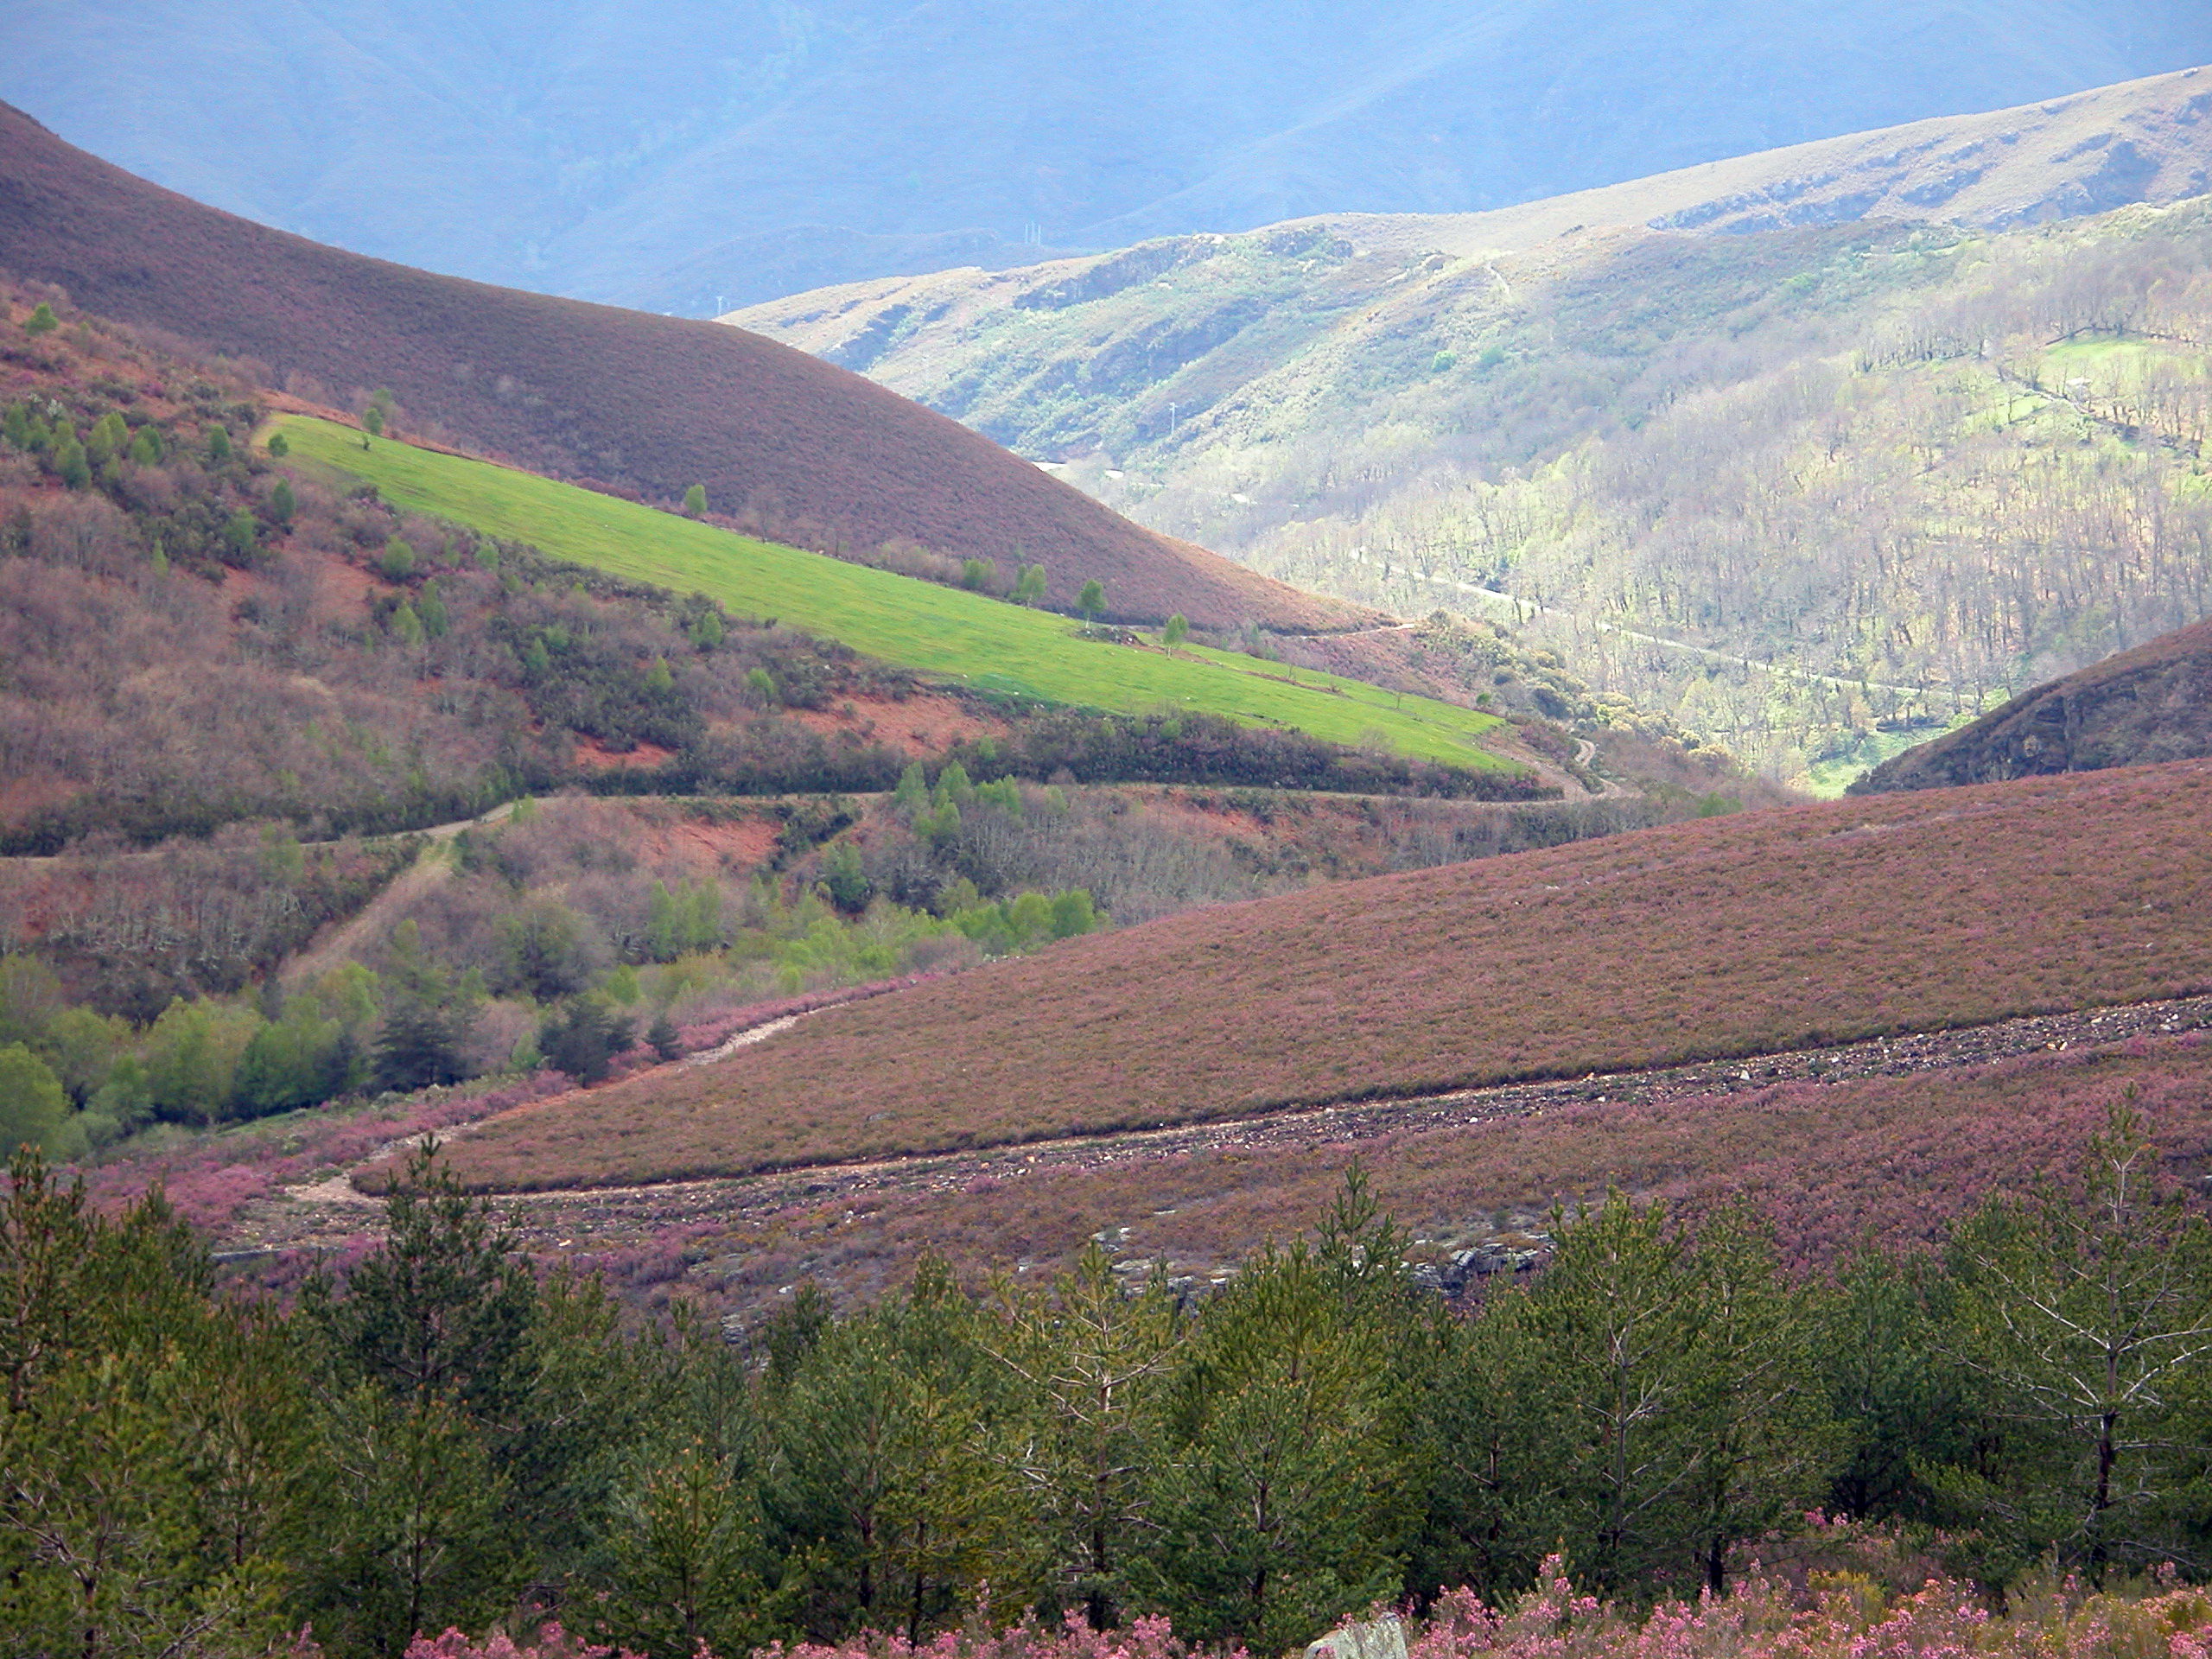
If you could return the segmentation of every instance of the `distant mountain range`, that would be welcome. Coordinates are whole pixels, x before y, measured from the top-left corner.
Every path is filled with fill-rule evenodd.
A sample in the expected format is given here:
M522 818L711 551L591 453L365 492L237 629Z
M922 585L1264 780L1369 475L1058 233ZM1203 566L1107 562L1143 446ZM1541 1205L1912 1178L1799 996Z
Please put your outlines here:
M925 0L617 5L611 0L484 0L461 9L416 0L257 0L212 10L172 0L17 0L0 15L0 93L83 146L195 198L346 248L480 279L696 315L868 276L1030 262L1051 249L1103 249L1169 233L1235 231L1319 213L1461 213L1496 208L1838 134L2060 96L2212 60L2212 11L2196 0L1962 0L1936 7L1910 0L1407 0L1384 8L1334 0L1291 9L1223 0L1161 8Z

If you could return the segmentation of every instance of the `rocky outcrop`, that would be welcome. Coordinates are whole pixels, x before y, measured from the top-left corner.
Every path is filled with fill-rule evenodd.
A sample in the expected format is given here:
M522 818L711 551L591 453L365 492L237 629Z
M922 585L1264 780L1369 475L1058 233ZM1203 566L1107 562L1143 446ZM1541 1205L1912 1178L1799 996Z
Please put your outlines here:
M2073 675L2032 689L1966 727L1894 757L1851 786L1854 795L1971 785L2033 776L2212 756L2212 620L2165 635Z

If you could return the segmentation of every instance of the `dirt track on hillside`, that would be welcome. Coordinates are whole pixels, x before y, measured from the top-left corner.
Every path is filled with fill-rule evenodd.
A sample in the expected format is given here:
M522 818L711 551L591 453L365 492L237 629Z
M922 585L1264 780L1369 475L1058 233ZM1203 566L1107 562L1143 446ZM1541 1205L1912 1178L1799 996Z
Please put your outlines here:
M1053 1170L1100 1169L1195 1153L1340 1146L1399 1133L1540 1114L1552 1108L1608 1103L1655 1105L1759 1090L1782 1082L1837 1083L1976 1065L2042 1051L2101 1046L2136 1037L2212 1028L2212 995L2114 1007L2031 1016L1974 1027L1647 1071L1497 1086L1427 1098L1361 1103L1149 1130L1064 1138L959 1153L805 1167L751 1177L537 1193L502 1200L527 1248L549 1253L633 1249L671 1230L712 1221L734 1224L765 1220L794 1205L963 1191L974 1183ZM251 1205L218 1249L237 1257L341 1246L378 1223L379 1211L358 1200L334 1203L311 1189Z

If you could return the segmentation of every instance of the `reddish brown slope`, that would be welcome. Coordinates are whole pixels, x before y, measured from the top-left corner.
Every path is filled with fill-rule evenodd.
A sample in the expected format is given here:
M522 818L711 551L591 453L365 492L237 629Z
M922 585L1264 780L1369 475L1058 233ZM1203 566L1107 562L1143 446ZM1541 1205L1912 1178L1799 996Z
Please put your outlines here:
M2212 755L2212 620L2171 632L2065 677L2032 689L1965 727L1896 756L1853 785L1855 794L1940 787Z
M2200 761L1732 817L1191 913L811 1018L733 1060L653 1076L497 1118L454 1148L456 1164L483 1185L524 1187L658 1179L1262 1112L1277 1106L1781 1051L1889 1032L1980 1023L2018 1014L2192 993L2212 986L2212 763Z
M716 510L750 517L765 534L830 550L906 537L964 556L1045 563L1054 601L1071 606L1086 578L1104 582L1110 613L1156 620L1178 610L1203 625L1320 629L1348 625L1358 614L1137 526L960 425L823 361L741 330L486 286L360 257L253 224L155 187L67 144L22 112L0 103L0 268L64 286L76 302L104 315L162 328L338 390L389 385L410 416L540 471L618 481L663 502L702 482Z

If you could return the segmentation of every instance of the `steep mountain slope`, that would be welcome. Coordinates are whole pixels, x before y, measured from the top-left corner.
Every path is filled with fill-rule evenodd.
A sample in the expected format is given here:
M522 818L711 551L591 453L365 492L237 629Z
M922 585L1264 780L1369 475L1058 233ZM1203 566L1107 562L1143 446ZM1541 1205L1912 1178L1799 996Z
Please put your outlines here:
M2196 757L2212 753L2212 620L2177 631L2060 680L2034 688L1968 725L1885 761L1853 785L1853 793L1935 788Z
M794 351L741 332L476 284L362 257L236 219L155 188L62 143L19 111L0 105L0 269L61 285L91 309L257 360L282 382L330 402L354 397L364 385L391 387L411 423L547 472L608 480L668 503L701 482L716 511L747 517L769 535L830 550L909 538L962 556L1045 563L1054 601L1071 606L1087 575L1217 625L1324 628L1353 618L1351 607L1303 596L1219 557L1141 529L944 418Z
M961 273L806 296L740 315L957 416L1136 516L1297 582L1415 614L1443 603L1515 622L1596 688L1631 696L1787 778L1841 780L1923 731L2207 613L2209 500L2191 480L2208 407L2201 342L2212 336L2212 209L2199 198L2042 227L1980 232L1885 219L1715 233L1568 219L1565 205L1498 216L1491 232L1458 219L1313 221L1233 238L1185 238L1021 273ZM2212 163L2212 90L2180 75L1976 126L1943 149L1893 133L1893 194L1942 156L1972 147L2024 159L1992 164L1983 208L2024 212L2044 186L2167 134L2159 189L2190 187ZM1786 156L1721 192L1769 212L1809 163ZM1695 179L1619 197L1638 214L1699 219ZM2048 172L2050 156L2107 140Z
M1716 819L1198 912L1065 945L1045 963L1006 964L807 1020L734 1058L505 1116L455 1146L456 1163L480 1184L522 1188L663 1179L1265 1113L1294 1105L1436 1093L1504 1079L1565 1076L1834 1043L1866 1036L1976 1023L2039 1010L2149 1000L2212 988L2212 850L2201 826L2212 801L2212 763L2187 763Z
M2212 20L2194 0L2145 0L2121 9L2081 0L1856 0L1812 7L1781 0L1496 0L1262 7L1249 0L1200 0L1168 10L908 0L726 5L682 0L644 12L603 0L487 0L466 7L263 0L213 12L175 0L20 0L0 16L0 91L87 147L220 206L347 246L477 277L688 312L887 271L1015 262L1031 226L1050 246L1099 248L1161 233L1234 230L1316 212L1461 212L1502 206L1829 135L2022 102L2212 60Z
M2029 105L1927 120L1749 154L1491 211L1456 214L1341 212L1267 227L1276 241L1306 229L1348 242L1370 257L1446 255L1459 258L1526 253L1563 237L1636 228L1732 234L1874 219L1956 224L1994 231L2095 213L2139 202L2164 204L2212 190L2212 79L2191 67ZM1019 272L957 271L860 284L737 310L731 319L838 361L857 355L867 334L885 384L925 387L921 363L907 361L995 309L1050 308L1096 299L1206 257L1201 243L1054 262ZM1298 251L1310 260L1318 241Z

